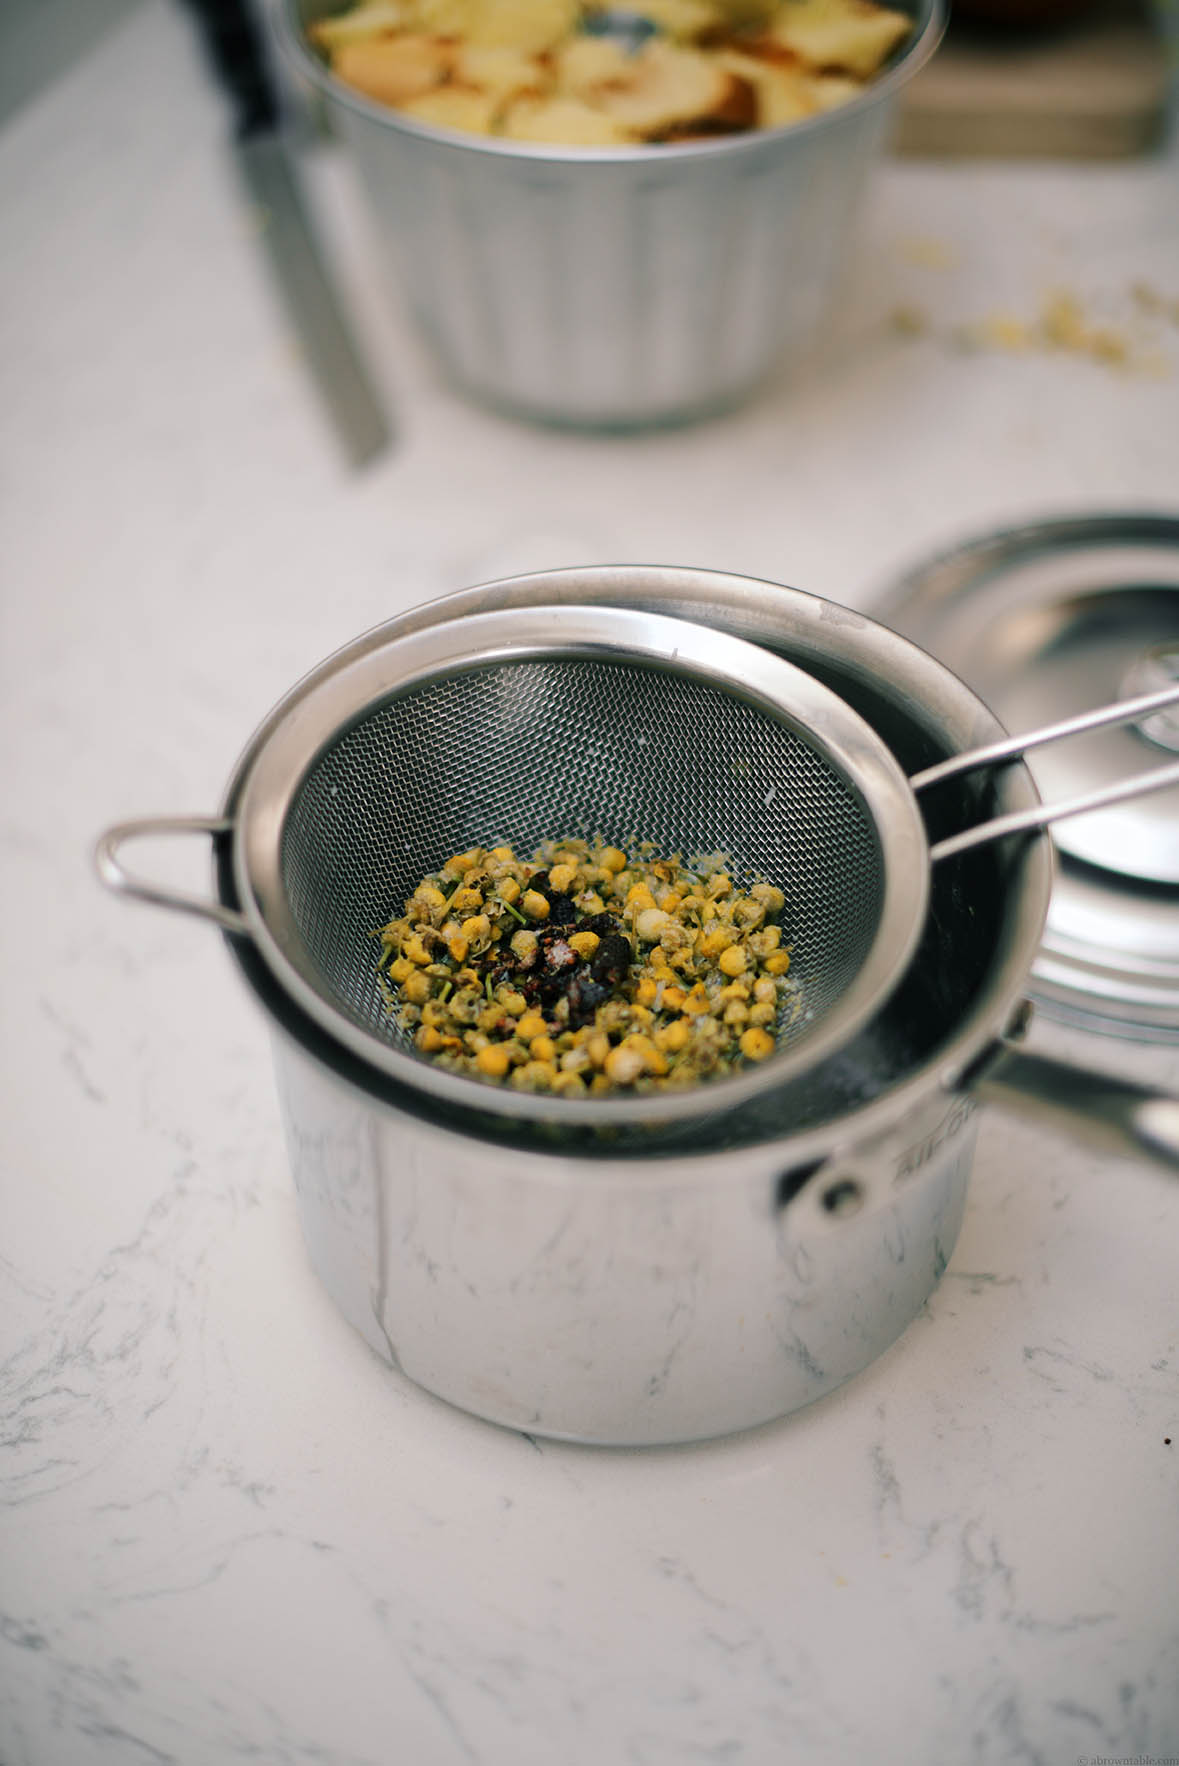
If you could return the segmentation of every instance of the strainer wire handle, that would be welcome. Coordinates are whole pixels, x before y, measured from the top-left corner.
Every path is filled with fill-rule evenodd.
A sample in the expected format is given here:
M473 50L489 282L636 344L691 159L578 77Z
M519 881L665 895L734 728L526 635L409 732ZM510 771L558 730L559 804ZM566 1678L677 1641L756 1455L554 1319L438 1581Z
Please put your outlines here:
M910 787L915 793L971 771L1017 759L1031 749L1092 730L1135 722L1179 701L1179 687L1172 686L1075 716L1030 733L1006 738L950 758L910 777ZM1041 805L990 820L930 846L931 863L1011 834L1042 829L1050 823L1135 798L1179 782L1179 763L1172 763L1055 804Z
M1179 785L1179 761L1130 779L1053 805L1042 805L996 818L931 845L929 855L932 863L1011 834L1041 830L1056 821L1126 801L1172 785Z
M127 870L119 856L120 849L131 840L150 837L203 834L215 841L231 833L234 824L225 817L175 816L138 819L115 825L104 832L96 843L94 858L99 877L113 892L210 920L226 931L249 935L250 928L245 916L214 901L151 882Z
M1173 685L1079 714L1029 733L1002 738L994 743L955 755L910 777L911 789L918 791L958 775L1010 759L1018 758L1031 749L1097 728L1110 727L1142 720L1155 711L1179 702L1179 685Z

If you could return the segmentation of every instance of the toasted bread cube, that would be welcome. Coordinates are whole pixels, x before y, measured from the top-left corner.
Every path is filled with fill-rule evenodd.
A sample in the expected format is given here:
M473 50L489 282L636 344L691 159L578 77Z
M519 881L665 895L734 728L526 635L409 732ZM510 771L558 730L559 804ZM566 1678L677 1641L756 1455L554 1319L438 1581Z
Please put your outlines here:
M402 107L440 85L448 70L450 54L448 47L435 38L422 35L406 35L401 37L342 44L333 54L332 70L344 82L368 96L391 106Z
M806 82L807 88L817 110L823 111L837 108L861 95L865 89L865 82L843 76L831 74L811 76Z
M493 96L503 101L528 93L538 93L544 89L545 73L537 57L504 47L464 44L455 51L451 78L458 84Z
M759 128L774 128L798 122L813 114L819 106L811 89L816 82L791 66L745 53L729 51L720 54L717 59L726 69L752 86L756 99L756 123Z
M588 146L632 145L636 138L624 125L579 99L568 97L557 97L548 99L521 99L511 106L503 121L501 132L507 138L540 143Z
M435 36L464 40L469 37L473 17L480 0L413 0L418 28Z
M675 47L657 40L648 43L630 59L631 76L627 83L616 85L600 94L599 105L618 123L641 137L652 138L678 127L693 124L722 109L731 100L733 76L700 51Z
M475 134L488 135L492 133L501 102L495 94L477 91L462 87L442 86L402 106L402 113L421 122Z
M727 22L726 7L711 0L639 0L634 9L638 15L654 24L665 37L681 42L693 42L706 33L723 28Z
M782 0L768 28L769 37L816 69L836 69L866 79L873 75L890 55L912 32L913 22L910 16L866 0Z
M308 35L312 42L330 53L343 44L388 35L408 28L414 23L410 9L402 0L368 0L368 4L361 4L337 15L328 16L312 22L308 27Z
M553 73L557 95L589 100L604 86L626 81L630 76L630 56L625 48L614 39L579 34L554 52Z
M522 53L540 53L553 49L577 30L579 19L578 0L472 0L467 26L461 33L469 44L514 49Z

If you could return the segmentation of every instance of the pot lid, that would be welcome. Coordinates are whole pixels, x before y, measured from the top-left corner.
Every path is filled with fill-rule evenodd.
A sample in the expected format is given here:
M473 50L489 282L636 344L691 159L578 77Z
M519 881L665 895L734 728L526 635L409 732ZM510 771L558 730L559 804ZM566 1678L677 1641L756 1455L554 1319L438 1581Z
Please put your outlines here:
M1179 516L1106 515L1048 521L980 537L919 567L891 588L876 611L882 619L953 669L1015 733L1179 680ZM1038 1000L1097 1029L1179 1040L1179 789L1173 788L1056 825L1052 832L1060 862L1041 949L1033 966L1031 991ZM1055 800L1151 769L1179 748L1179 716L1170 710L1140 724L1097 732L1030 753L1026 761L1043 796Z

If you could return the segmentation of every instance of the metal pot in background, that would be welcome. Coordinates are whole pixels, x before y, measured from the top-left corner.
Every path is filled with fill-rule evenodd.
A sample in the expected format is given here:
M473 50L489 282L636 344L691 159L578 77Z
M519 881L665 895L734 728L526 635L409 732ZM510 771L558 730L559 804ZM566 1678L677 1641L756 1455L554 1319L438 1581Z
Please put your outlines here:
M334 78L306 44L304 27L331 9L326 0L276 0L270 11L280 44L304 81L322 96L328 119L354 158L379 237L423 334L448 374L469 393L507 412L561 425L630 427L702 416L736 403L757 385L785 352L807 345L829 299L869 171L879 154L895 96L938 45L944 22L941 0L915 0L913 38L892 67L850 104L788 127L666 147L586 148L542 147L428 127L367 99Z
M679 1145L654 1150L514 1132L395 1082L323 1032L282 988L249 939L230 935L228 946L272 1026L279 1098L310 1259L339 1307L375 1348L428 1390L480 1416L532 1432L586 1442L641 1445L693 1440L750 1426L793 1411L865 1367L903 1331L935 1286L957 1238L973 1154L976 1104L986 1098L1075 1121L1122 1153L1156 1144L1161 1157L1179 1160L1179 1104L1012 1049L1024 1020L1023 991L1044 924L1052 876L1050 843L1042 837L1007 851L978 850L937 868L926 933L901 987L855 1041L794 1086ZM642 567L557 572L484 586L420 608L359 640L300 683L264 723L240 760L216 825L215 899L205 910L240 926L233 850L236 812L254 763L275 729L331 670L399 636L466 614L507 606L602 602L702 621L773 649L839 690L880 733L908 772L1002 733L990 711L954 675L915 646L861 615L800 592L712 573ZM987 808L1020 809L1035 800L1027 770L1016 765L982 786Z

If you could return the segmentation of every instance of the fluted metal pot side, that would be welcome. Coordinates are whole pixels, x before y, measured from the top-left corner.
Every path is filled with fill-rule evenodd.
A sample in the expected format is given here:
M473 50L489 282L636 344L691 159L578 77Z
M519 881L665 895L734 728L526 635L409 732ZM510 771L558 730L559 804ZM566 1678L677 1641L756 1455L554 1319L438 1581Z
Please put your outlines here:
M759 158L652 169L630 165L562 169L559 180L513 162L457 160L409 138L397 142L397 172L389 166L390 141L377 125L348 113L341 123L379 225L379 238L426 337L450 376L482 398L523 414L558 423L622 425L704 414L746 395L793 341L800 347L815 335L846 246L863 183L860 173L874 158L886 118L875 108L834 122L828 134L793 143L787 163Z
M589 149L546 147L436 128L374 103L336 80L304 43L302 25L318 7L290 0L281 14L286 48L321 92L357 166L383 249L425 337L447 375L483 401L536 420L585 426L627 427L703 416L745 397L785 353L813 338L840 266L869 168L878 156L896 90L932 51L942 27L938 0L918 9L916 35L896 66L851 103L789 127L676 145Z

